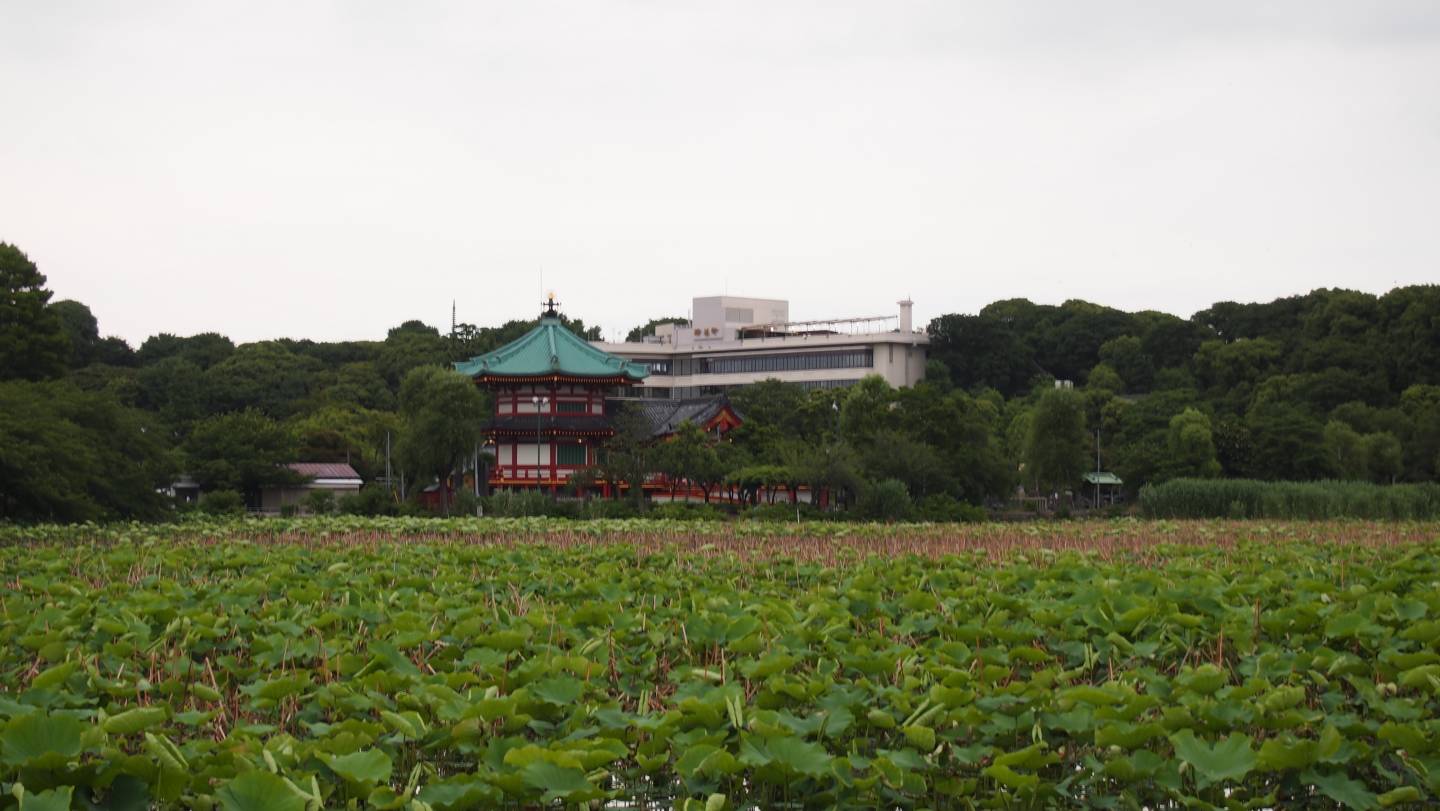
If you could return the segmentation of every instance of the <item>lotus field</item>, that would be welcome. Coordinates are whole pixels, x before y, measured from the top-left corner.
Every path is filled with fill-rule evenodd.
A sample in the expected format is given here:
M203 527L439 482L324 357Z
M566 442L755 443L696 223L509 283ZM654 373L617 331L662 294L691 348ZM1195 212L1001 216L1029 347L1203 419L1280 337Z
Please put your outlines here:
M1440 787L1440 524L1147 522L933 526L333 518L149 526L0 528L0 808L432 809L573 807L660 808L1364 808L1435 805Z

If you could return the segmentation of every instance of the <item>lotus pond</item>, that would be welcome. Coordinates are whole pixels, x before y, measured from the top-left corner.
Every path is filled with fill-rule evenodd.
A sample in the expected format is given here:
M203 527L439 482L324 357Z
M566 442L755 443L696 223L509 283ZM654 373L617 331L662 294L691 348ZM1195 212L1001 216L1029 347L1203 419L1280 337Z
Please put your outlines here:
M893 526L381 519L302 519L153 526L0 528L0 808L434 809L571 807L730 808L1372 808L1434 805L1440 788L1440 525L1419 523L1102 522L1042 525Z

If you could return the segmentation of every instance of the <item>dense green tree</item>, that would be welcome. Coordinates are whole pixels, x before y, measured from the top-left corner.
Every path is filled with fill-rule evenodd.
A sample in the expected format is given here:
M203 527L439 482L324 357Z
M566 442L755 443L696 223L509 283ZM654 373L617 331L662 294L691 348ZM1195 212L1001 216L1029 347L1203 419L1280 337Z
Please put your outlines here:
M1331 419L1323 429L1324 450L1329 473L1336 478L1344 480L1357 480L1366 478L1368 474L1364 441L1363 436L1347 423L1337 419Z
M1086 386L1087 390L1098 390L1107 392L1111 394L1118 394L1124 391L1125 384L1120 375L1105 361L1093 367L1088 376Z
M439 480L443 512L449 512L448 494L451 476L474 452L484 437L483 423L490 413L488 398L480 392L470 379L447 369L423 365L408 372L402 382L399 397L400 415L402 420L398 456L406 470L423 478L432 476Z
M140 405L157 414L168 427L173 435L180 436L187 432L191 425L208 414L204 375L202 368L182 355L176 354L139 369L136 375Z
M1135 319L1140 330L1143 351L1156 369L1185 367L1203 343L1216 337L1214 333L1202 324L1165 313L1149 311L1136 314Z
M914 506L911 495L903 482L893 479L888 479L865 486L856 505L857 511L861 517L876 521L902 521L910 519L914 513Z
M1036 375L1043 373L1020 336L1020 331L1002 315L952 315L941 316L931 321L927 331L930 337L929 355L947 367L952 385L967 389L993 387L1007 397L1023 393L1028 389Z
M301 461L348 462L367 480L384 471L385 436L389 433L393 443L400 434L401 420L392 412L372 410L351 404L332 404L293 418L287 424L298 442L297 456Z
M313 398L312 408L355 405L367 409L393 411L396 406L395 394L388 387L385 379L371 362L348 362L340 366L331 377L327 378Z
M1243 413L1248 406L1255 388L1274 372L1282 356L1282 346L1271 340L1261 338L1236 340L1231 342L1209 341L1201 345L1194 358L1195 376L1209 400L1224 404L1230 413Z
M1220 475L1221 468L1216 456L1209 416L1193 408L1187 408L1170 419L1167 441L1169 456L1167 473L1172 477L1190 477L1211 478Z
M869 375L848 389L839 403L839 424L841 434L845 441L855 447L867 447L880 435L894 427L895 417L892 406L895 402L896 391L879 375Z
M51 303L50 308L58 317L69 346L67 365L74 370L87 365L95 360L99 350L100 339L97 321L89 308L80 302L69 300L64 300Z
M1246 420L1252 440L1251 468L1247 474L1254 478L1273 480L1306 480L1323 478L1329 473L1324 448L1323 425L1304 410L1286 402L1267 401L1259 403L1247 412Z
M215 365L229 357L236 350L234 345L227 337L211 332L187 337L180 337L166 333L161 333L146 339L136 353L136 358L141 366L153 364L169 357L179 356L195 364L203 370Z
M651 455L653 468L665 474L672 484L671 493L673 498L676 488L693 486L701 488L708 504L711 489L723 480L724 472L720 459L714 448L714 440L699 427L686 420L680 425L672 436L656 444Z
M1033 410L1025 443L1026 479L1034 482L1041 488L1063 490L1076 482L1087 467L1090 445L1085 423L1084 404L1082 397L1074 390L1052 389L1041 395Z
M1363 448L1369 480L1379 483L1394 483L1404 469L1403 451L1400 442L1394 435L1387 432L1378 432L1365 435Z
M1440 385L1417 384L1407 387L1402 393L1400 399L1400 411L1408 418L1411 428L1404 445L1406 477L1413 481L1432 481L1440 479Z
M0 383L0 520L29 521L66 521L157 518L165 514L168 503L157 491L170 483L175 461L144 413L123 406L105 392L85 392L65 382L14 382Z
M222 489L237 491L253 499L262 487L296 482L300 479L284 465L298 461L294 436L285 426L254 408L210 417L197 423L181 445L188 473L196 479L204 490Z
M1126 391L1149 391L1154 381L1155 367L1151 358L1145 353L1141 339L1132 335L1125 335L1108 341L1099 347L1099 356L1102 362L1114 370L1124 382Z
M1440 285L1426 285L1393 289L1379 300L1386 319L1385 347L1382 355L1390 370L1393 389L1400 392L1415 384L1440 385Z
M136 369L97 363L93 363L82 368L71 371L64 379L83 391L106 393L114 398L118 404L131 408L140 407L140 388Z
M834 441L821 444L795 444L788 449L785 462L793 477L809 488L812 494L828 493L831 507L852 503L863 486L864 479L861 473L861 462L854 450L847 445Z
M892 479L902 482L909 493L918 498L937 493L959 495L960 485L950 478L950 470L939 452L931 446L893 429L886 429L879 432L865 449L861 462L867 478L876 481Z
M1055 378L1083 383L1089 370L1102 360L1100 350L1107 342L1124 336L1133 329L1132 316L1121 311L1079 300L1069 300L1051 311L1047 328L1036 337L1035 346L1037 359L1042 367ZM1119 370L1123 379L1126 375L1125 370Z
M624 404L612 414L611 427L614 433L603 442L598 454L600 478L612 485L612 496L619 498L622 485L628 488L627 493L638 506L643 498L643 485L646 475L654 469L651 458L654 450L649 423L639 409L631 404Z
M401 382L412 369L423 366L444 366L451 362L453 351L450 342L439 334L438 330L419 321L410 320L390 330L375 359L375 367L391 387L398 392Z
M304 399L312 392L322 372L322 365L312 358L294 354L275 342L261 342L240 346L224 360L207 369L203 376L209 412L220 413L253 408L278 419L286 418L296 412Z
M52 293L45 288L46 278L37 267L18 247L0 241L0 379L41 380L60 376L65 370L70 347L60 315L48 304Z

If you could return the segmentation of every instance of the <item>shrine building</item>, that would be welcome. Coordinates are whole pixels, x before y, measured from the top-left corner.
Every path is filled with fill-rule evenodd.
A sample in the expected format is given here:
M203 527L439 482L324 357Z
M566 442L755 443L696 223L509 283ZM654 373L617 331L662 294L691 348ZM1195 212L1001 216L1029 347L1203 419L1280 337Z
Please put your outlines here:
M537 326L520 338L496 351L455 364L456 370L467 375L493 394L494 411L487 429L495 462L488 479L492 488L538 487L552 489L564 486L575 473L596 463L597 446L614 434L607 412L606 394L615 387L639 385L648 375L646 367L600 350L564 327L553 297L548 300Z

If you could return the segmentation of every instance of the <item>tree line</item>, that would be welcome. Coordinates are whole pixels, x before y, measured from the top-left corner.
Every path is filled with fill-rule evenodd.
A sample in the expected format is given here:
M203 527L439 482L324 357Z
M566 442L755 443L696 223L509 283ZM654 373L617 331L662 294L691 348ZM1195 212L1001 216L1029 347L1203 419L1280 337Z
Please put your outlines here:
M709 493L729 492L755 504L786 500L802 486L830 493L835 503L863 511L952 516L966 504L1000 503L1021 487L1034 494L1064 490L1097 464L1122 476L1127 490L1182 477L1228 477L1267 480L1348 479L1381 483L1435 481L1440 464L1440 286L1400 287L1381 296L1343 290L1319 290L1262 304L1218 303L1186 319L1158 312L1129 313L1078 300L1048 306L1019 299L993 303L974 315L947 314L930 322L930 360L923 382L897 391L875 377L844 389L808 391L772 380L730 392L745 424L718 445L689 426L672 443L653 444L622 416L601 468L586 475L624 481L657 470ZM52 301L44 275L16 245L0 245L0 519L75 520L160 517L171 507L157 490L187 472L208 489L244 492L287 480L284 461L349 461L368 482L383 472L387 436L396 473L426 483L447 474L473 453L488 406L484 395L445 368L449 363L499 348L535 324L518 319L494 328L460 324L450 335L419 321L403 321L380 340L332 342L287 339L237 344L221 334L153 335L136 347L102 333L90 309L77 301ZM567 326L593 341L600 332L576 319ZM672 319L657 319L631 332L637 337Z

